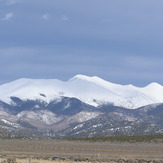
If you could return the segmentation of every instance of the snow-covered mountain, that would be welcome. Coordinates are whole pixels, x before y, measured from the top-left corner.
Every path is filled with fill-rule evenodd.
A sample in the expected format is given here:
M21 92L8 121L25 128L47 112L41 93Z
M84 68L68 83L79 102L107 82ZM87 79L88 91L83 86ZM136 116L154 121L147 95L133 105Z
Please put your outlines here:
M12 97L16 97L22 100L38 100L43 101L48 104L52 101L60 101L64 97L76 98L85 103L96 107L105 104L113 104L114 106L118 106L130 109L135 109L147 105L158 103L163 103L163 86L156 83L152 83L145 87L144 88L136 87L132 85L125 85L115 84L104 80L98 77L94 76L95 77L90 77L83 75L77 75L67 81L62 81L55 79L27 79L23 78L6 84L0 85L0 100L8 104L14 104Z
M163 86L156 83L152 83L143 88L132 86L134 85L125 85L115 84L104 80L98 77L90 77L82 75L77 75L67 81L62 81L54 79L19 79L10 83L0 85L0 137L8 135L14 136L43 137L48 137L89 136L129 135L146 134L158 134L163 133Z

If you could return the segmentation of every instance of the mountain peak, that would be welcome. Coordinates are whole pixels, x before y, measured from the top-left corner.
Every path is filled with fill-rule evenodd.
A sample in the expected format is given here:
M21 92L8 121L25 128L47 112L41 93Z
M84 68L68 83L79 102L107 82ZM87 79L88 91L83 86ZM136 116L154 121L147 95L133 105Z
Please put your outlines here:
M153 82L148 85L146 86L155 87L160 87L161 85L155 82Z
M107 85L105 84L118 85L113 83L112 83L105 80L97 76L90 76L92 77L88 76L79 74L77 75L76 75L70 79L68 80L71 81L81 80L85 81L97 84L98 85Z
M155 82L153 82L151 83L145 87L151 88L155 88L153 89L160 87L161 87L163 86Z
M81 79L79 80L85 80L89 81L93 79L93 80L97 79L101 79L100 78L96 76L92 76L92 77L80 74L76 75L70 79L69 80L69 81Z

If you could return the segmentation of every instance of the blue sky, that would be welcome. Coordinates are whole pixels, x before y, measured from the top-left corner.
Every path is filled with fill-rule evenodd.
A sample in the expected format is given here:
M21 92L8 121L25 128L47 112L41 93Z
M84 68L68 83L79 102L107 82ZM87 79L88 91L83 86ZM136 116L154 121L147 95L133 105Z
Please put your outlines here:
M132 84L138 86L144 86L152 82L157 82L163 85L163 45L163 0L45 0L0 0L0 84L20 78L57 78L61 80L66 80L77 74L84 74L90 76L98 76L111 82L123 84Z

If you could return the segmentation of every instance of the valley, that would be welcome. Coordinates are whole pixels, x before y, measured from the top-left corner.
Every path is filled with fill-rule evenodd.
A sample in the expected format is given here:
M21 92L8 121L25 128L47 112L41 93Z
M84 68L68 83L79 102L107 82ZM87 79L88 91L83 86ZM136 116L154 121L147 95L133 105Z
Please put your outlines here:
M131 162L150 162L148 161L159 163L163 162L163 141L159 142L159 140L155 142L138 142L133 143L129 142L108 142L110 141L102 142L96 141L96 142L73 140L75 141L61 140L47 140L43 139L37 140L23 139L25 140L17 139L7 139L3 140L0 140L0 151L1 159L11 158L15 158L20 160L26 159L26 162L30 161L32 163L32 161L37 162L44 160L51 162L76 162L80 161L87 162Z

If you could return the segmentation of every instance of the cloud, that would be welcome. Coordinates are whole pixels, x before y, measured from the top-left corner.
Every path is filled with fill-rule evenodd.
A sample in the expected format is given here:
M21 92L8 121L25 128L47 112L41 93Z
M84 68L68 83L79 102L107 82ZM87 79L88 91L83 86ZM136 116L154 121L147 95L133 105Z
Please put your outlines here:
M41 18L45 20L49 20L50 19L50 15L47 13L45 14L43 14Z
M9 0L5 3L8 5L12 5L16 3L20 2L20 0Z
M6 21L7 21L13 18L14 17L14 13L8 13L2 18L1 19L1 20Z
M62 21L68 21L69 19L66 15L62 15L61 18Z
M0 2L2 2L6 5L12 5L20 2L22 0L0 0Z

